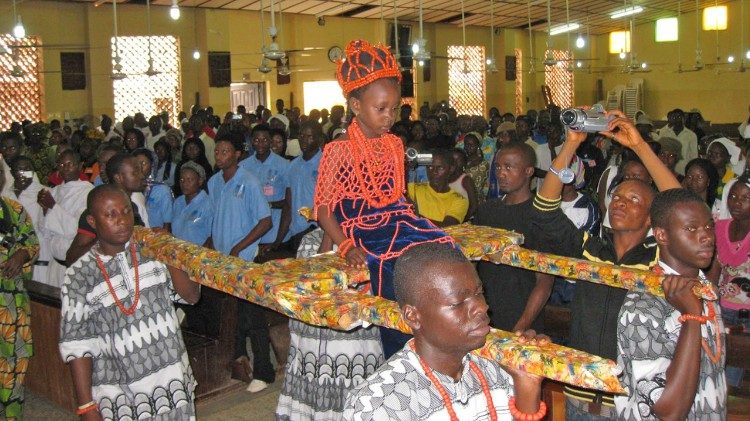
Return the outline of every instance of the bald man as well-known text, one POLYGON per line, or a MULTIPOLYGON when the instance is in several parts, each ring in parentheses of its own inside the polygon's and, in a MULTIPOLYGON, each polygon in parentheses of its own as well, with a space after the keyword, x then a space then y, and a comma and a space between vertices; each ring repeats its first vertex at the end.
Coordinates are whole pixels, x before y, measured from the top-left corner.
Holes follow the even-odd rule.
MULTIPOLYGON (((441 420, 450 419, 452 413, 460 420, 490 419, 490 413, 496 414, 500 420, 511 420, 511 411, 533 414, 547 410, 540 403, 541 378, 516 371, 507 371, 494 362, 474 356, 470 352, 483 346, 490 329, 486 303, 483 296, 481 283, 472 265, 460 251, 440 243, 426 243, 411 248, 400 257, 395 266, 394 281, 396 294, 403 318, 412 330, 414 338, 365 381, 350 393, 345 404, 343 420, 441 420)), ((523 340, 545 343, 549 339, 528 330, 523 340)))

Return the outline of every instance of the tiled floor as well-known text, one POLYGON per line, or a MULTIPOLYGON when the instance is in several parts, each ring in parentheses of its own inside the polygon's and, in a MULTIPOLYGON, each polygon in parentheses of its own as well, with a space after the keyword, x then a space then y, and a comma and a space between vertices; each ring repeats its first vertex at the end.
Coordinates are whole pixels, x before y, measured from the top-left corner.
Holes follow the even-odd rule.
MULTIPOLYGON (((282 381, 278 380, 264 391, 254 394, 246 392, 244 386, 222 396, 199 402, 196 408, 198 420, 216 421, 245 420, 261 421, 274 420, 274 415, 282 381)), ((42 397, 27 392, 24 414, 24 420, 41 421, 74 421, 79 419, 42 397)))

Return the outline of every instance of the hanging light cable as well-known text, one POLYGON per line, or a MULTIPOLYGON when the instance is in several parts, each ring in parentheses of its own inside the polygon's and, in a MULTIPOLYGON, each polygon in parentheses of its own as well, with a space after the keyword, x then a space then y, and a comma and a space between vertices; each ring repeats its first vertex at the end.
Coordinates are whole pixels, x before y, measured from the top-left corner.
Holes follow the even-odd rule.
POLYGON ((534 56, 533 39, 533 35, 531 21, 531 0, 527 0, 527 7, 528 29, 529 46, 530 56, 530 60, 529 73, 532 74, 535 72, 534 65, 534 56))
MULTIPOLYGON (((192 58, 195 60, 199 60, 201 57, 201 53, 199 48, 198 47, 198 42, 197 21, 198 17, 197 13, 197 9, 193 9, 194 11, 193 15, 194 23, 193 21, 194 31, 194 42, 195 46, 192 53, 192 58)), ((261 8, 261 14, 262 12, 262 6, 261 8)))

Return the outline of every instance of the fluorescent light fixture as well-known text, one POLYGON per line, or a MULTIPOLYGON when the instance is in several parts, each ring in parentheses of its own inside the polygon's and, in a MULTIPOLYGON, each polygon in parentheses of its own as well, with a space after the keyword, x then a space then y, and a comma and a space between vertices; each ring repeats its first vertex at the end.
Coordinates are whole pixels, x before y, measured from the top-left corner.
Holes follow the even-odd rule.
POLYGON ((577 30, 580 28, 580 24, 576 23, 568 23, 570 24, 566 24, 557 26, 550 28, 549 35, 552 36, 577 30))
POLYGON ((630 52, 630 31, 616 31, 610 33, 609 40, 609 54, 616 54, 630 52))
POLYGON ((709 31, 710 30, 727 30, 727 6, 715 6, 705 8, 703 12, 703 30, 709 31))
POLYGON ((674 17, 666 18, 660 19, 656 21, 656 42, 665 42, 678 41, 679 33, 679 27, 678 18, 674 17))
POLYGON ((580 35, 579 35, 576 40, 576 47, 580 49, 585 47, 586 43, 585 38, 580 35))
POLYGON ((644 9, 640 6, 632 6, 612 12, 610 14, 611 19, 616 19, 629 16, 643 12, 644 9))

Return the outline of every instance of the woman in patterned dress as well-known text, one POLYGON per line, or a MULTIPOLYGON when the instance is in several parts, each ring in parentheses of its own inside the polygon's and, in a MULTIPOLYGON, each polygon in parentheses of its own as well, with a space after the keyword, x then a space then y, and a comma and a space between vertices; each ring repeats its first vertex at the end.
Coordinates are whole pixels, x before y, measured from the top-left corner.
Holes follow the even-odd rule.
MULTIPOLYGON (((22 417, 24 397, 24 380, 29 360, 33 353, 30 325, 30 301, 23 283, 31 278, 30 266, 25 265, 37 255, 39 248, 38 240, 33 228, 32 221, 19 203, 2 196, 0 200, 0 265, 0 419, 14 419, 22 417)), ((0 191, 7 180, 0 170, 0 191)))

